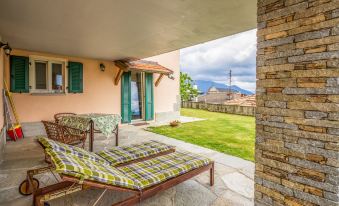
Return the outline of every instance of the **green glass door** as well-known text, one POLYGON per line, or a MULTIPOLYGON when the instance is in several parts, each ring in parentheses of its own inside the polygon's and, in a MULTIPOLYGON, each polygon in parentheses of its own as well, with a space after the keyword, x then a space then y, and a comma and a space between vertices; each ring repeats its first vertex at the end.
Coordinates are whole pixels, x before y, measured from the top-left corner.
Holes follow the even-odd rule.
POLYGON ((153 88, 153 73, 145 73, 145 119, 146 121, 153 120, 154 118, 154 105, 153 88))
POLYGON ((129 123, 134 120, 136 121, 140 120, 144 120, 148 121, 154 119, 154 108, 153 85, 153 73, 135 72, 124 72, 121 81, 121 109, 122 123, 129 123))
POLYGON ((131 72, 124 72, 121 79, 121 111, 122 123, 130 123, 131 121, 131 72))
POLYGON ((132 72, 131 75, 131 119, 134 120, 143 120, 144 118, 144 73, 140 72, 132 72))

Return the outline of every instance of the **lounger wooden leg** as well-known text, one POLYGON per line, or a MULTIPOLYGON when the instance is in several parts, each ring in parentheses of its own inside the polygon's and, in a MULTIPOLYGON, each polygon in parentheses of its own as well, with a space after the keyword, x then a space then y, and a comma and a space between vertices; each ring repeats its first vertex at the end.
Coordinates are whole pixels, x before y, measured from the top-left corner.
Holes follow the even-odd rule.
POLYGON ((30 178, 28 173, 27 175, 27 179, 26 177, 27 185, 27 189, 25 190, 29 191, 30 187, 30 185, 34 183, 31 183, 31 179, 30 178))
POLYGON ((214 184, 214 163, 212 163, 212 167, 210 169, 210 186, 213 186, 214 184))
POLYGON ((116 127, 116 146, 120 145, 119 144, 118 142, 119 140, 118 136, 119 132, 118 125, 116 127))
POLYGON ((89 144, 89 151, 92 152, 93 152, 93 148, 94 136, 94 123, 91 119, 90 124, 90 133, 89 137, 90 135, 89 144))
POLYGON ((44 206, 44 202, 42 201, 41 200, 41 196, 35 196, 34 194, 33 199, 33 205, 36 206, 44 206))

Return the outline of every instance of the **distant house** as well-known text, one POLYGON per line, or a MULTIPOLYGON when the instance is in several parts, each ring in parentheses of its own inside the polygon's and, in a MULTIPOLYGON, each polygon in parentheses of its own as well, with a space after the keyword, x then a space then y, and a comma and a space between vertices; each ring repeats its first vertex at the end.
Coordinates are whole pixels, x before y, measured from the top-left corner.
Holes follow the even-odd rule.
POLYGON ((244 96, 246 95, 242 94, 235 90, 231 89, 232 90, 225 88, 218 88, 214 86, 210 87, 205 95, 198 96, 197 99, 198 102, 214 103, 218 104, 222 104, 226 101, 239 98, 244 96))
MULTIPOLYGON (((228 88, 218 88, 214 86, 213 86, 209 88, 207 92, 207 94, 218 93, 229 93, 230 91, 228 88)), ((239 93, 238 91, 231 89, 232 94, 233 93, 239 93)))
POLYGON ((239 98, 231 100, 228 100, 224 102, 224 104, 231 105, 248 106, 256 107, 256 95, 249 95, 247 96, 246 96, 239 98))

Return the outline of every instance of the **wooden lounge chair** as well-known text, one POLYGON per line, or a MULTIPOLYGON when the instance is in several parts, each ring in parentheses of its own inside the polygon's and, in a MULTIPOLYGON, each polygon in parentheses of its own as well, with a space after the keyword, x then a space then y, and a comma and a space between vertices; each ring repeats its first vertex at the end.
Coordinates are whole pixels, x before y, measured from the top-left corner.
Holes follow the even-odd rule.
MULTIPOLYGON (((96 153, 87 151, 81 148, 75 147, 71 145, 64 144, 58 141, 55 141, 49 138, 43 137, 38 138, 38 143, 43 147, 44 151, 51 150, 71 154, 80 158, 85 158, 102 164, 114 166, 122 166, 142 161, 153 158, 159 156, 175 152, 175 148, 176 147, 159 142, 153 140, 136 144, 125 146, 118 146, 110 148, 100 151, 96 153)), ((50 156, 45 152, 45 160, 49 165, 45 167, 33 169, 27 171, 27 179, 22 182, 19 187, 19 192, 23 195, 30 195, 33 193, 33 189, 39 189, 39 181, 33 177, 31 185, 28 184, 28 177, 31 176, 32 177, 36 175, 41 174, 48 172, 52 172, 53 168, 51 164, 50 156)), ((67 183, 61 183, 57 185, 59 189, 67 186, 67 183)))
MULTIPOLYGON (((59 174, 63 182, 33 191, 34 197, 33 196, 34 205, 39 206, 45 205, 47 201, 63 196, 72 192, 79 191, 88 188, 96 188, 105 189, 95 202, 94 205, 98 203, 108 189, 121 192, 128 192, 133 193, 133 196, 112 205, 117 206, 126 206, 136 204, 160 192, 165 190, 206 171, 210 170, 210 185, 213 186, 214 182, 214 162, 206 158, 187 152, 176 152, 161 156, 156 157, 148 160, 119 167, 114 167, 110 165, 101 164, 91 160, 77 157, 69 154, 46 149, 46 153, 51 157, 53 169, 59 174)), ((28 175, 29 185, 33 185, 33 175, 28 175)))

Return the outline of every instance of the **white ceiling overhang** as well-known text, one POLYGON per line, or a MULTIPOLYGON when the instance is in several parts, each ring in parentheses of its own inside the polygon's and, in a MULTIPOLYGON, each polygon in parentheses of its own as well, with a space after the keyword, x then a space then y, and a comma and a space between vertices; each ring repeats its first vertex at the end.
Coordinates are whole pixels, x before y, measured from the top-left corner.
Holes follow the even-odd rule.
POLYGON ((252 29, 256 27, 256 0, 96 0, 0 0, 0 35, 4 41, 8 41, 13 48, 90 58, 114 60, 130 57, 143 58, 164 53, 252 29))

